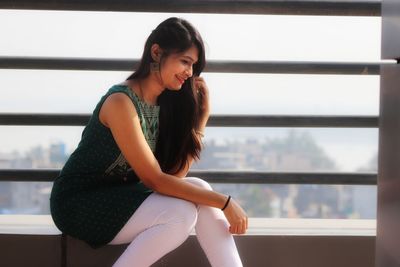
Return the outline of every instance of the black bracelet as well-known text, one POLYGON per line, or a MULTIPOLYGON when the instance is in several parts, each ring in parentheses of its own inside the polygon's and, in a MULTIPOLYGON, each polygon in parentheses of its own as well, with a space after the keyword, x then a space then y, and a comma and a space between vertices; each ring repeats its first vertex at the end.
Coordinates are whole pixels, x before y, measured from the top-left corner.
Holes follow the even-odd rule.
POLYGON ((230 194, 224 206, 221 210, 223 211, 227 206, 231 198, 230 194))

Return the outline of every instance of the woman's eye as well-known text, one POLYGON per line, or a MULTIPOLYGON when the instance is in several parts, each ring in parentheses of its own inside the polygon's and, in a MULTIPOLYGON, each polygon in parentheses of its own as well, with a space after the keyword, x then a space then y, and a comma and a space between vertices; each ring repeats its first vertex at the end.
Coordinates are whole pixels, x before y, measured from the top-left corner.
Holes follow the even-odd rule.
POLYGON ((183 60, 181 61, 185 64, 189 64, 189 62, 185 60, 183 60))

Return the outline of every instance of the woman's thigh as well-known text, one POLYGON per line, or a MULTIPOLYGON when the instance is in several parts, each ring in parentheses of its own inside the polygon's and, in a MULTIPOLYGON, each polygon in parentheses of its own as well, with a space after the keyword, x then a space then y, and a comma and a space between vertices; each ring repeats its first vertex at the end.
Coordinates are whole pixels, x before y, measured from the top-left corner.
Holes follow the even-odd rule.
POLYGON ((190 224, 197 219, 197 209, 196 205, 189 201, 161 194, 155 192, 150 194, 138 208, 120 231, 109 244, 123 244, 131 242, 138 234, 151 227, 158 224, 163 224, 176 221, 186 221, 190 224))

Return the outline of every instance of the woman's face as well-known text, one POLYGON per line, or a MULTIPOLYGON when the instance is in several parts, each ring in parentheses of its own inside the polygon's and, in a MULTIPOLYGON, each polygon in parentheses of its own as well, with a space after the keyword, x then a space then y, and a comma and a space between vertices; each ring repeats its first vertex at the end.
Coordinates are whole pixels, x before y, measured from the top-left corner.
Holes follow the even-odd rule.
POLYGON ((198 51, 197 46, 193 45, 189 49, 181 53, 169 55, 164 61, 161 66, 161 76, 164 83, 165 88, 172 90, 180 90, 185 80, 193 75, 193 66, 198 60, 198 51))

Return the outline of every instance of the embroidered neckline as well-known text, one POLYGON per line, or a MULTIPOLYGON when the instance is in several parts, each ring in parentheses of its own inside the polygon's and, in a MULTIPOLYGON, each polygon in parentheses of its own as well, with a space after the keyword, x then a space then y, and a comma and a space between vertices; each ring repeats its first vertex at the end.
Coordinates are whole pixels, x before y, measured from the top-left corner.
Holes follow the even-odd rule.
POLYGON ((157 109, 161 106, 158 105, 154 105, 147 103, 140 98, 136 93, 135 91, 131 89, 128 85, 119 85, 122 86, 126 87, 131 94, 137 99, 139 103, 146 107, 153 109, 157 109))

